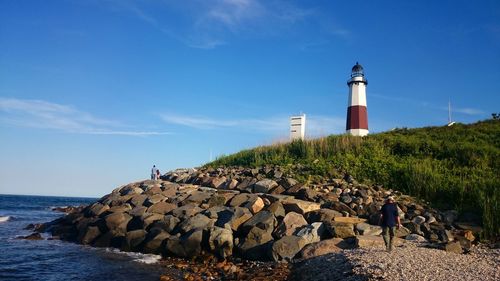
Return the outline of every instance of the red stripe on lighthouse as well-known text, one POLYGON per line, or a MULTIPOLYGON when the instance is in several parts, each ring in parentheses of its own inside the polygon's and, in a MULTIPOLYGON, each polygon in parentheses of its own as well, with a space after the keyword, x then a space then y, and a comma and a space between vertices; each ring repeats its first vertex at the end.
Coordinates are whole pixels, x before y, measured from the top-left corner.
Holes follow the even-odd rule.
POLYGON ((347 118, 346 130, 355 129, 368 129, 367 110, 366 106, 362 106, 357 105, 348 107, 347 118))

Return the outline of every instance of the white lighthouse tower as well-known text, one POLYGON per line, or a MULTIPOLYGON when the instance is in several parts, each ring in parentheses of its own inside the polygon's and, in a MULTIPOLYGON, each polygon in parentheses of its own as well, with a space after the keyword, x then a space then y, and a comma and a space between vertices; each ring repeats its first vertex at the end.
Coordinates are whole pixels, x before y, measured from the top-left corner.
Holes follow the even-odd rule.
POLYGON ((356 61, 356 65, 352 67, 351 77, 346 84, 349 86, 349 94, 346 127, 347 134, 348 133, 355 136, 365 136, 369 133, 368 128, 367 108, 366 97, 366 87, 368 83, 364 75, 363 67, 356 61))

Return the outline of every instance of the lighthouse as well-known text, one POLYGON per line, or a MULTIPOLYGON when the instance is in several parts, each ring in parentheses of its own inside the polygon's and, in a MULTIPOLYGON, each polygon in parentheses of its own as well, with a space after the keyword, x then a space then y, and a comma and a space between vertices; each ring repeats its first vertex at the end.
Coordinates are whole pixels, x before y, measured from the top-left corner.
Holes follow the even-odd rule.
POLYGON ((357 61, 356 64, 352 67, 351 76, 347 83, 349 90, 348 104, 346 126, 347 133, 356 136, 366 136, 368 133, 368 119, 367 114, 366 91, 366 87, 368 83, 365 77, 363 68, 357 61))

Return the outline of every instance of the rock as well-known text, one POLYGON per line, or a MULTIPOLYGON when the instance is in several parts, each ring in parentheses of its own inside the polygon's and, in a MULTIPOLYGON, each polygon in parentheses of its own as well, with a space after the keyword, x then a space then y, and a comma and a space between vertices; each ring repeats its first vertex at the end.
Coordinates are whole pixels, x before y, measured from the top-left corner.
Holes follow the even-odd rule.
POLYGON ((354 226, 353 224, 338 222, 332 222, 330 223, 326 223, 325 226, 330 233, 333 237, 342 238, 344 239, 347 238, 356 236, 354 232, 354 226))
POLYGON ((213 195, 208 199, 207 203, 210 207, 219 206, 224 206, 226 202, 226 197, 224 196, 217 195, 213 195))
POLYGON ((162 194, 156 194, 154 195, 148 196, 143 205, 149 207, 160 202, 162 202, 166 200, 167 198, 162 194))
POLYGON ((269 193, 270 190, 278 186, 278 183, 273 180, 269 179, 265 179, 259 181, 254 184, 253 191, 255 193, 269 193))
POLYGON ((127 225, 129 221, 130 221, 132 217, 127 214, 123 213, 111 213, 105 217, 106 227, 110 230, 112 230, 125 234, 127 230, 127 225))
POLYGON ((295 212, 300 214, 304 214, 308 212, 320 209, 320 204, 296 199, 289 199, 287 200, 282 202, 284 208, 287 213, 290 212, 295 212))
POLYGON ((147 212, 152 213, 162 214, 166 214, 177 208, 177 205, 175 204, 164 202, 159 202, 154 204, 148 208, 147 212))
POLYGON ((309 223, 320 222, 329 222, 333 221, 335 217, 342 217, 341 213, 337 211, 329 209, 320 209, 308 212, 304 215, 304 216, 309 223))
POLYGON ((229 189, 230 190, 235 189, 238 184, 239 184, 238 180, 234 179, 232 179, 227 181, 223 188, 225 189, 229 189))
POLYGON ((456 241, 451 241, 453 242, 449 242, 444 245, 444 249, 445 251, 454 253, 458 254, 462 254, 463 252, 463 250, 461 246, 460 242, 456 241))
POLYGON ((33 240, 43 240, 43 239, 40 233, 36 232, 35 232, 33 233, 32 233, 26 236, 23 236, 17 237, 18 239, 33 240))
POLYGON ((274 202, 267 207, 266 210, 272 213, 276 218, 280 218, 280 219, 284 218, 285 214, 286 214, 282 204, 279 202, 274 202))
POLYGON ((214 225, 215 219, 211 219, 204 215, 200 213, 196 215, 185 220, 179 224, 179 228, 181 232, 182 233, 186 233, 194 229, 205 229, 214 225))
POLYGON ((287 191, 286 190, 283 186, 282 186, 281 185, 277 186, 278 187, 272 189, 270 192, 272 194, 281 194, 287 191))
POLYGON ((139 217, 143 216, 146 212, 148 208, 143 206, 138 206, 140 207, 135 207, 127 213, 129 213, 129 215, 139 217))
POLYGON ((145 230, 139 229, 141 230, 137 230, 131 231, 126 233, 125 238, 125 243, 122 245, 121 250, 126 251, 141 251, 140 244, 145 240, 147 232, 145 230))
POLYGON ((242 257, 253 260, 265 260, 268 258, 266 253, 267 253, 269 247, 271 246, 269 242, 273 240, 273 238, 270 229, 262 229, 256 226, 251 228, 247 235, 237 247, 242 257))
POLYGON ((191 193, 188 198, 184 200, 183 205, 191 203, 195 203, 199 205, 200 204, 208 201, 208 200, 214 195, 210 193, 197 190, 191 193))
POLYGON ((89 245, 93 243, 95 239, 101 235, 101 232, 97 226, 89 226, 87 227, 86 227, 84 232, 82 236, 78 238, 78 242, 85 245, 89 245))
POLYGON ((257 213, 258 212, 264 208, 264 202, 260 197, 256 196, 255 197, 251 197, 246 203, 244 203, 242 207, 248 208, 252 213, 253 214, 257 213))
POLYGON ((334 253, 338 253, 342 251, 342 249, 339 245, 346 247, 347 243, 343 239, 339 238, 335 238, 324 240, 314 243, 307 245, 302 249, 300 254, 302 258, 307 259, 323 255, 334 253))
POLYGON ((209 229, 209 235, 208 242, 210 250, 214 253, 219 257, 223 259, 232 256, 233 248, 233 235, 232 230, 218 227, 213 227, 209 229))
POLYGON ((252 216, 251 212, 246 208, 239 207, 235 207, 235 208, 222 211, 218 213, 218 217, 215 225, 220 227, 233 229, 233 231, 237 231, 242 224, 249 220, 252 216))
POLYGON ((127 224, 127 231, 131 231, 141 229, 145 228, 144 227, 144 222, 142 218, 143 217, 137 216, 136 217, 132 217, 132 218, 127 224))
POLYGON ((176 237, 172 237, 167 240, 166 247, 168 252, 172 253, 177 256, 186 258, 189 257, 193 257, 197 256, 201 253, 202 247, 201 249, 201 245, 203 238, 203 230, 198 229, 194 229, 178 238, 176 237))
POLYGON ((172 215, 182 220, 186 219, 195 215, 204 210, 195 204, 188 204, 181 207, 177 208, 172 211, 172 215))
POLYGON ((328 208, 335 210, 342 213, 346 213, 352 216, 353 216, 357 215, 355 211, 350 208, 349 206, 344 203, 340 202, 335 202, 331 201, 329 202, 328 203, 328 208))
POLYGON ((407 228, 403 226, 399 227, 396 231, 395 236, 399 238, 403 238, 410 234, 411 234, 410 230, 407 228))
POLYGON ((285 215, 285 216, 283 220, 278 225, 274 233, 274 236, 277 237, 289 236, 293 234, 297 228, 307 225, 307 222, 302 215, 294 212, 290 212, 285 215))
POLYGON ((413 222, 406 223, 405 222, 404 227, 408 229, 410 233, 413 233, 422 236, 424 236, 424 234, 421 230, 420 225, 416 223, 412 221, 413 222))
POLYGON ((223 176, 224 177, 217 177, 211 180, 210 187, 218 189, 219 188, 223 187, 227 179, 227 178, 223 176))
POLYGON ((178 190, 178 185, 169 184, 169 185, 164 186, 162 193, 163 196, 165 196, 165 198, 171 198, 175 196, 178 190))
POLYGON ((147 198, 147 195, 141 194, 136 194, 138 195, 134 195, 129 201, 134 207, 142 207, 144 203, 147 198))
POLYGON ((100 203, 94 203, 90 208, 88 211, 88 216, 92 216, 92 217, 101 215, 103 213, 108 210, 109 210, 110 207, 108 205, 104 205, 100 203))
POLYGON ((181 220, 176 217, 175 217, 172 215, 169 215, 165 216, 161 219, 153 223, 151 229, 157 228, 167 232, 168 233, 172 233, 175 228, 180 221, 181 220))
POLYGON ((326 236, 326 232, 327 232, 326 228, 322 222, 316 222, 309 225, 306 225, 302 227, 297 229, 293 234, 296 236, 300 237, 305 240, 305 244, 315 243, 320 241, 321 239, 322 238, 326 236))
POLYGON ((335 217, 334 216, 333 221, 337 222, 353 224, 365 223, 366 221, 366 219, 364 219, 356 217, 335 217))
POLYGON ((248 220, 241 226, 243 233, 248 233, 248 231, 254 227, 257 227, 272 232, 277 223, 276 219, 273 214, 267 211, 261 211, 252 217, 248 220))
POLYGON ((344 195, 340 197, 340 199, 343 203, 348 204, 352 202, 353 201, 351 196, 347 195, 344 195))
POLYGON ((298 181, 292 178, 286 178, 285 180, 281 182, 281 184, 285 189, 289 189, 289 188, 298 184, 298 181))
POLYGON ((295 236, 285 236, 273 243, 272 248, 271 254, 274 261, 278 261, 282 260, 291 261, 295 255, 300 252, 305 245, 305 240, 299 237, 295 236))
POLYGON ((147 236, 144 244, 143 251, 144 253, 153 254, 161 254, 162 252, 162 247, 165 240, 169 238, 170 234, 165 231, 158 228, 156 229, 158 230, 150 231, 150 232, 147 236))
POLYGON ((426 222, 426 218, 422 216, 417 216, 413 218, 412 221, 414 223, 418 225, 420 225, 426 222))
POLYGON ((163 219, 164 217, 164 215, 158 214, 149 214, 149 213, 145 215, 143 219, 144 228, 146 228, 146 229, 152 224, 163 219))
POLYGON ((228 206, 235 207, 241 206, 247 203, 253 198, 258 197, 257 195, 245 193, 235 195, 230 201, 228 206))
POLYGON ((417 242, 427 242, 427 240, 422 236, 415 234, 410 234, 406 236, 405 240, 417 242))
POLYGON ((380 235, 382 232, 382 228, 379 226, 372 225, 365 223, 358 223, 355 228, 360 235, 380 235))

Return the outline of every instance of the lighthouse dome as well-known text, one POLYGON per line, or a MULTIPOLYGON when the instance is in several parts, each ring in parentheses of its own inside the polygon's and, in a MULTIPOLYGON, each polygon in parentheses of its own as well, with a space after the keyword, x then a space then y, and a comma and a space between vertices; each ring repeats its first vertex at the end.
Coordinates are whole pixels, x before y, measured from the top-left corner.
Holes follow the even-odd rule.
POLYGON ((364 76, 364 70, 362 66, 357 61, 356 63, 352 68, 351 77, 364 76))

